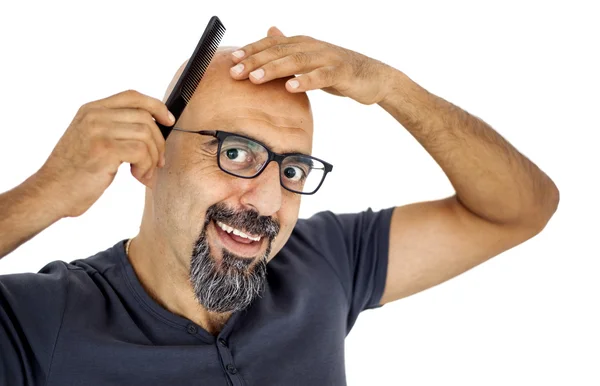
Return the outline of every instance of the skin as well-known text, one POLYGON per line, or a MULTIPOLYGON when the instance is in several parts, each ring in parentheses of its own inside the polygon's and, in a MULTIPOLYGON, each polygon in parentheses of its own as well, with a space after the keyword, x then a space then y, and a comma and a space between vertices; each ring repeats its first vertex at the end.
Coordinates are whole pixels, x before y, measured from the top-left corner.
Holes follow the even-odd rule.
MULTIPOLYGON (((164 307, 193 321, 212 333, 217 333, 232 313, 210 313, 194 299, 189 281, 189 270, 192 247, 202 229, 208 207, 216 203, 224 203, 239 209, 254 209, 262 216, 269 216, 280 223, 280 230, 272 245, 268 260, 272 259, 287 241, 298 218, 301 196, 286 190, 280 186, 278 165, 273 161, 256 179, 241 179, 223 173, 218 167, 214 152, 203 145, 214 138, 196 134, 172 131, 166 142, 166 167, 155 169, 152 177, 144 180, 146 185, 145 206, 139 234, 132 240, 129 252, 132 264, 145 289, 164 307)), ((249 81, 237 81, 230 76, 229 68, 234 65, 230 55, 236 48, 220 48, 207 70, 193 98, 178 121, 176 127, 188 130, 223 130, 243 134, 261 141, 277 153, 298 152, 310 155, 312 151, 313 121, 309 101, 305 93, 289 93, 284 86, 286 79, 279 79, 264 86, 258 86, 249 81)), ((207 229, 207 237, 215 259, 220 260, 222 246, 211 223, 207 229)), ((176 73, 165 96, 168 96, 184 68, 185 62, 176 73)), ((266 240, 263 240, 262 253, 266 248, 266 240)))

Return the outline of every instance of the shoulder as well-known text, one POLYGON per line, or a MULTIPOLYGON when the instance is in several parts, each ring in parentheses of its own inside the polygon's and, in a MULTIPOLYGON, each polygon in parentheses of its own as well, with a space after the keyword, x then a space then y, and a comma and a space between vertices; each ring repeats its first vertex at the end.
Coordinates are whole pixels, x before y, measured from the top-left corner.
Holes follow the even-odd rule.
POLYGON ((354 270, 361 255, 386 253, 388 242, 391 217, 394 207, 380 210, 374 210, 370 208, 360 212, 350 213, 335 213, 329 210, 318 212, 307 218, 299 219, 291 235, 282 251, 292 256, 302 256, 298 259, 298 264, 309 261, 315 265, 324 263, 329 265, 342 277, 342 281, 348 281, 353 275, 354 270))
POLYGON ((52 295, 56 295, 62 291, 66 290, 66 286, 72 271, 82 270, 80 268, 63 261, 57 260, 49 263, 36 273, 21 273, 4 275, 0 275, 0 287, 4 295, 17 296, 35 296, 39 298, 52 295))
POLYGON ((6 347, 7 361, 16 358, 17 353, 28 347, 36 356, 41 355, 44 361, 50 356, 41 353, 48 353, 51 348, 60 328, 68 300, 69 292, 69 281, 72 273, 81 270, 62 261, 54 261, 44 266, 38 273, 23 273, 4 275, 0 275, 0 343, 6 347))
POLYGON ((47 264, 37 272, 20 273, 4 275, 0 275, 0 296, 8 300, 13 300, 9 303, 24 305, 43 304, 59 304, 66 300, 69 291, 69 287, 74 285, 79 289, 92 284, 91 277, 100 272, 110 269, 118 260, 113 257, 113 251, 121 242, 112 247, 87 258, 67 262, 59 260, 53 261, 47 264))
POLYGON ((356 241, 357 237, 361 238, 374 236, 381 232, 388 232, 394 207, 385 208, 380 210, 374 210, 370 207, 362 211, 350 213, 335 213, 329 210, 318 212, 307 218, 298 220, 293 232, 291 236, 305 236, 318 243, 328 243, 332 242, 336 244, 343 243, 347 244, 356 241))

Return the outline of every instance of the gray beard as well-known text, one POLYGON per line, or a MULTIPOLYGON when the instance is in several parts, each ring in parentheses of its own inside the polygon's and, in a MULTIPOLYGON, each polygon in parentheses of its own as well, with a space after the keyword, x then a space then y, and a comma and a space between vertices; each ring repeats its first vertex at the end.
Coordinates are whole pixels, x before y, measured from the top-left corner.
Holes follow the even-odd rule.
POLYGON ((278 230, 278 226, 274 228, 268 228, 267 248, 264 254, 254 259, 239 257, 224 249, 222 253, 222 258, 219 263, 211 253, 206 236, 207 225, 212 221, 212 215, 215 211, 224 210, 221 206, 209 211, 201 234, 194 246, 191 259, 190 270, 190 279, 196 299, 207 311, 218 313, 224 313, 242 310, 249 306, 256 297, 260 296, 265 286, 268 257, 270 253, 272 241, 278 230), (255 265, 250 267, 255 260, 255 265))

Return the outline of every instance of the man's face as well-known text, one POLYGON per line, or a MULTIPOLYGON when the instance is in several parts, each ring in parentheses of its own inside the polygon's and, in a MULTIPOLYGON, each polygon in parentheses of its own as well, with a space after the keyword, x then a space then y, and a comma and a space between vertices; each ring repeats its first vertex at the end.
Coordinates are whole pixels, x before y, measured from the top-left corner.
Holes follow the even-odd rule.
MULTIPOLYGON (((217 164, 218 142, 214 137, 176 131, 172 131, 168 139, 166 154, 167 164, 158 174, 152 190, 152 199, 157 231, 166 236, 166 242, 180 260, 173 263, 186 269, 197 299, 203 307, 212 312, 230 312, 245 308, 260 292, 264 286, 267 262, 280 250, 288 239, 298 218, 300 196, 281 187, 279 165, 272 161, 257 178, 245 179, 226 174, 217 164)), ((185 130, 219 130, 243 135, 258 140, 277 153, 295 152, 310 155, 312 148, 312 117, 308 100, 305 94, 291 94, 284 89, 285 78, 256 86, 248 81, 236 81, 229 76, 229 68, 233 65, 228 52, 220 52, 214 58, 192 100, 175 126, 185 130)))

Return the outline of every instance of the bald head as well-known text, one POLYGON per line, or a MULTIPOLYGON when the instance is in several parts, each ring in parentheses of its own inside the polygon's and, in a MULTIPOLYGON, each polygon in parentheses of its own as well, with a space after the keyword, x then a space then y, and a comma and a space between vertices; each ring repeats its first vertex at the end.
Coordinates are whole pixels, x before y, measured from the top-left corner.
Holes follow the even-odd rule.
MULTIPOLYGON (((212 120, 243 118, 251 115, 253 119, 262 120, 268 124, 284 128, 288 127, 301 129, 312 139, 313 124, 310 104, 306 93, 291 93, 286 90, 285 83, 290 77, 276 79, 266 83, 257 85, 248 80, 237 80, 232 78, 229 71, 235 64, 231 58, 231 54, 238 47, 219 47, 205 73, 192 99, 179 120, 178 126, 184 125, 189 128, 193 128, 205 121, 212 120)), ((186 60, 180 67, 170 83, 163 100, 166 101, 188 62, 186 60)))
MULTIPOLYGON (((173 77, 165 93, 163 98, 163 102, 166 102, 169 96, 182 74, 185 67, 188 63, 189 59, 184 61, 173 77)), ((238 49, 238 47, 230 46, 219 46, 216 52, 215 56, 211 62, 211 67, 216 61, 215 57, 223 56, 231 53, 238 49)))

